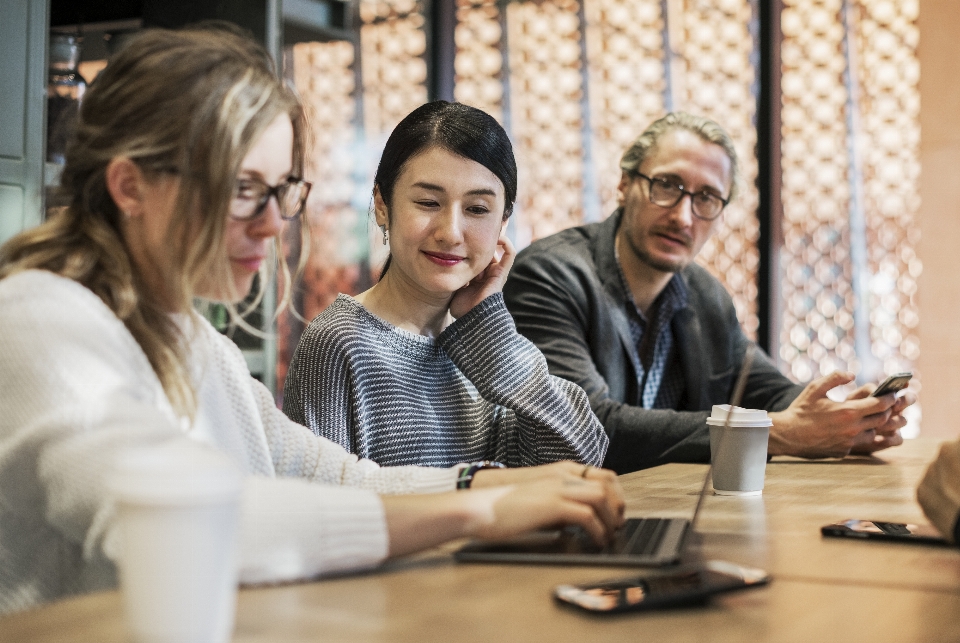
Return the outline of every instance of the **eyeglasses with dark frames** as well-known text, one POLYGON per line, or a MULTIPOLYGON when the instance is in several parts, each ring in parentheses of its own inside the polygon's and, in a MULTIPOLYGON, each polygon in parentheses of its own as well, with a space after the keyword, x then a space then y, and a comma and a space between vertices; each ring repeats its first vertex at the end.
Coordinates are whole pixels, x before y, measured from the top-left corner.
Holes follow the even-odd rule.
POLYGON ((233 219, 241 221, 250 221, 260 216, 264 211, 271 197, 275 197, 279 206, 280 217, 285 220, 294 220, 303 212, 312 184, 296 177, 290 177, 286 181, 274 186, 269 185, 257 179, 249 178, 237 179, 235 193, 230 205, 230 215, 233 219))
POLYGON ((653 204, 667 208, 671 208, 677 205, 685 195, 689 195, 691 199, 691 206, 692 212, 697 218, 708 221, 717 219, 730 201, 710 192, 702 191, 696 193, 685 190, 682 184, 663 178, 652 178, 636 171, 634 175, 649 181, 649 199, 653 204))

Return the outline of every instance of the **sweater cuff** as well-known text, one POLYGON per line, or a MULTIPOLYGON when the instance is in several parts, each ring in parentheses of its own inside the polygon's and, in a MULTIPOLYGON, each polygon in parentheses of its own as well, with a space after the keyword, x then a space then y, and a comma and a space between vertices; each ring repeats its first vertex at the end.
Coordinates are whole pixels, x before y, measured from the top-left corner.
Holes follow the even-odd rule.
POLYGON ((457 320, 441 333, 437 340, 438 344, 458 368, 477 388, 481 395, 489 401, 503 405, 504 399, 518 382, 525 382, 538 370, 547 375, 546 361, 536 347, 517 332, 514 321, 504 303, 502 293, 494 293, 457 320))
POLYGON ((438 343, 445 348, 459 338, 474 336, 477 332, 476 327, 490 326, 499 327, 506 324, 515 329, 512 317, 505 305, 502 292, 498 292, 489 296, 447 327, 438 337, 438 343))
POLYGON ((453 467, 440 469, 436 468, 418 467, 416 476, 412 480, 412 493, 434 493, 447 492, 456 490, 457 479, 460 472, 466 465, 460 464, 453 467))
POLYGON ((240 523, 240 582, 245 583, 278 582, 309 578, 325 574, 370 568, 382 562, 389 554, 389 539, 383 505, 378 495, 366 490, 318 485, 295 479, 248 478, 245 482, 240 523))

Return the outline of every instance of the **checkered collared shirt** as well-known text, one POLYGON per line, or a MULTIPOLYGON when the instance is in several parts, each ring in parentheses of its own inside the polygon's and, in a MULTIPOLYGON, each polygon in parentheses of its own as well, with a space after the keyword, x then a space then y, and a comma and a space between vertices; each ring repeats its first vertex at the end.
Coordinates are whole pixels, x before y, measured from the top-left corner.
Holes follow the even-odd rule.
POLYGON ((683 375, 675 355, 671 322, 673 315, 687 306, 688 294, 680 274, 675 273, 664 289, 654 301, 649 311, 649 319, 637 308, 618 260, 617 265, 623 289, 627 298, 625 307, 630 327, 631 335, 639 357, 639 363, 635 363, 640 394, 640 406, 649 409, 676 409, 683 393, 684 385, 683 375))

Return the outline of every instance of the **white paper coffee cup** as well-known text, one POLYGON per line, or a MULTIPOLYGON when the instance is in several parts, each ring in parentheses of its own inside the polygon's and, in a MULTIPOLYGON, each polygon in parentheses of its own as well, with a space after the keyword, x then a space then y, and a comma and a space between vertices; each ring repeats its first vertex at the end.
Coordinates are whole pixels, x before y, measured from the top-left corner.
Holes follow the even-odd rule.
POLYGON ((237 592, 237 527, 242 478, 235 464, 226 456, 204 445, 178 442, 128 450, 119 457, 108 483, 115 499, 119 532, 119 569, 128 623, 136 641, 143 643, 227 643, 232 634, 237 592))
POLYGON ((710 435, 713 487, 718 495, 759 495, 763 491, 769 432, 772 423, 766 411, 734 407, 729 426, 725 426, 730 406, 725 404, 713 406, 711 416, 707 419, 710 435))

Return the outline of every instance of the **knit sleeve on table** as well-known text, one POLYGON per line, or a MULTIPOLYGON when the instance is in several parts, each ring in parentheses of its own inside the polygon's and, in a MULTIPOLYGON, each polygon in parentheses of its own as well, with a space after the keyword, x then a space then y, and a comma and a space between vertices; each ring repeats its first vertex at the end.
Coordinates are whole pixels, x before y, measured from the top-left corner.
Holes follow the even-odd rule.
POLYGON ((352 486, 375 491, 382 494, 427 493, 455 490, 458 467, 440 469, 414 466, 380 467, 374 462, 349 453, 340 445, 317 435, 286 417, 274 404, 269 391, 259 382, 251 378, 251 384, 259 409, 278 476, 302 477, 325 484, 352 486))
POLYGON ((378 495, 366 490, 337 487, 322 487, 297 479, 274 479, 250 477, 245 484, 241 516, 240 579, 243 583, 277 582, 372 567, 383 561, 389 553, 389 539, 383 506, 378 495))
POLYGON ((440 344, 463 374, 471 381, 484 399, 502 407, 494 426, 497 458, 512 466, 527 466, 568 459, 599 466, 606 454, 608 439, 601 425, 591 410, 587 396, 577 385, 549 374, 545 358, 531 342, 517 333, 514 323, 503 302, 502 294, 498 293, 490 296, 448 327, 439 337, 440 344))

